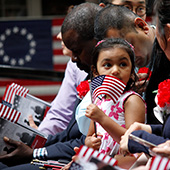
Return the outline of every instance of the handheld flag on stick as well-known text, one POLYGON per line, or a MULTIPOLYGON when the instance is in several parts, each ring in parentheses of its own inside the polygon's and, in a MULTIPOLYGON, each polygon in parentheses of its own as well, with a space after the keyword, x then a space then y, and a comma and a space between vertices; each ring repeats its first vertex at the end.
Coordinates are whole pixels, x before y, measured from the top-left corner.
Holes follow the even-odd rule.
POLYGON ((116 104, 119 98, 123 93, 126 86, 126 84, 124 82, 117 78, 109 75, 101 75, 99 76, 94 78, 91 83, 92 97, 93 103, 94 103, 98 96, 103 94, 107 95, 113 100, 114 104, 116 104))
MULTIPOLYGON (((88 80, 90 89, 91 99, 91 101, 93 104, 92 93, 91 80, 88 80)), ((95 135, 97 139, 97 131, 96 126, 96 122, 94 120, 94 125, 95 135)))

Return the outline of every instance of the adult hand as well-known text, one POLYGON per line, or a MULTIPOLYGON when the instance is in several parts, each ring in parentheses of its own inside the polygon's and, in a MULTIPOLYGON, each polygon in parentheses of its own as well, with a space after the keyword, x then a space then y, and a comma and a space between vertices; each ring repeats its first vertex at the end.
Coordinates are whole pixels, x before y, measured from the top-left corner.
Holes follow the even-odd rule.
POLYGON ((38 127, 35 123, 33 119, 33 116, 31 115, 30 114, 28 118, 29 124, 30 126, 35 129, 38 129, 38 127))
POLYGON ((4 137, 4 141, 8 144, 15 148, 15 150, 8 154, 2 155, 0 157, 0 162, 1 162, 7 165, 8 166, 12 166, 20 164, 28 163, 32 160, 33 156, 33 149, 32 149, 28 146, 25 144, 21 142, 10 139, 6 137, 4 137))
POLYGON ((120 145, 120 153, 124 155, 130 154, 129 153, 128 147, 128 143, 129 133, 130 135, 133 131, 138 130, 143 130, 149 132, 147 133, 151 133, 152 131, 150 125, 143 124, 141 123, 136 122, 134 123, 133 123, 121 138, 120 145))
POLYGON ((159 145, 150 149, 151 151, 155 153, 164 157, 168 157, 170 160, 170 140, 166 141, 166 142, 159 145))
POLYGON ((139 94, 143 94, 141 93, 145 92, 146 88, 148 84, 148 80, 144 80, 148 77, 148 74, 146 73, 138 73, 137 76, 138 79, 135 84, 135 89, 134 90, 138 92, 139 94))

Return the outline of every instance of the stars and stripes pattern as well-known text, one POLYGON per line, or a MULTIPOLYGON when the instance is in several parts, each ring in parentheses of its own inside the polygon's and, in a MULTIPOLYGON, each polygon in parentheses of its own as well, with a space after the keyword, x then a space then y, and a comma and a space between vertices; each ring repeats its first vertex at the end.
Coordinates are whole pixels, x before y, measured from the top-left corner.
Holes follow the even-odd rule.
POLYGON ((13 109, 5 105, 1 104, 0 105, 0 117, 1 117, 12 122, 17 123, 21 115, 21 113, 16 110, 13 109))
POLYGON ((91 83, 92 97, 93 104, 95 102, 96 98, 100 95, 104 94, 107 95, 113 100, 114 104, 116 104, 119 98, 123 93, 126 86, 126 84, 124 82, 117 78, 109 75, 101 75, 99 76, 94 78, 91 83))
POLYGON ((109 166, 113 166, 117 165, 117 160, 113 158, 108 155, 106 155, 102 153, 101 153, 98 151, 88 147, 84 145, 82 145, 76 155, 78 156, 78 158, 82 159, 87 162, 88 161, 89 161, 91 157, 97 158, 99 160, 104 162, 105 163, 111 165, 109 166))
POLYGON ((12 104, 14 100, 15 96, 16 95, 26 97, 27 93, 28 95, 29 90, 26 88, 17 84, 13 83, 11 85, 7 85, 3 98, 3 101, 8 102, 6 103, 12 104))
MULTIPOLYGON (((69 56, 63 56, 61 44, 61 41, 57 39, 57 35, 60 31, 62 23, 63 23, 64 17, 59 17, 47 20, 40 19, 42 20, 16 20, 0 21, 0 64, 7 65, 23 67, 31 67, 39 69, 52 69, 56 71, 65 71, 66 66, 69 59, 69 56), (15 41, 11 41, 16 37, 20 37, 15 41), (20 39, 22 43, 18 43, 16 42, 20 39), (11 56, 15 54, 16 58, 11 56), (11 49, 6 48, 11 46, 11 49), (24 52, 24 47, 27 49, 24 52)), ((4 78, 0 78, 0 101, 2 101, 2 97, 4 93, 7 84, 14 82, 28 88, 30 90, 30 94, 39 98, 46 101, 50 102, 54 99, 58 92, 60 88, 61 82, 48 81, 44 80, 18 79, 4 78)))
POLYGON ((158 156, 154 156, 151 161, 151 163, 149 169, 150 170, 169 170, 170 168, 170 159, 169 159, 165 157, 158 156))

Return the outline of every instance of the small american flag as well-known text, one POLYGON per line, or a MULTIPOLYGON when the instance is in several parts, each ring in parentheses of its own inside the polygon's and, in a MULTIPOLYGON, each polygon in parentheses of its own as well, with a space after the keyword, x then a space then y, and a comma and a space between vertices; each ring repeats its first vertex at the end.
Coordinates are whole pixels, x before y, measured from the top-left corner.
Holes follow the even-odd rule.
POLYGON ((169 170, 170 168, 170 159, 169 159, 165 157, 158 156, 154 156, 152 159, 149 170, 169 170))
POLYGON ((28 89, 24 87, 14 83, 10 84, 12 85, 8 85, 6 89, 3 97, 3 101, 7 102, 8 103, 12 104, 15 97, 15 95, 26 97, 26 96, 29 91, 28 89))
POLYGON ((98 159, 99 160, 104 162, 105 163, 111 165, 109 166, 113 166, 117 165, 117 160, 113 158, 108 155, 102 154, 104 153, 99 153, 99 151, 95 150, 84 145, 82 145, 76 155, 81 159, 82 159, 86 162, 90 160, 90 158, 92 158, 93 157, 98 159))
POLYGON ((108 95, 113 101, 115 105, 116 103, 121 95, 122 95, 124 90, 126 86, 126 84, 119 79, 115 77, 108 75, 101 75, 99 76, 94 78, 91 83, 92 97, 93 103, 94 103, 96 99, 99 95, 103 94, 108 95))
POLYGON ((0 117, 1 117, 12 122, 17 123, 19 119, 19 118, 21 115, 21 113, 16 110, 13 109, 9 107, 2 104, 0 104, 0 117))

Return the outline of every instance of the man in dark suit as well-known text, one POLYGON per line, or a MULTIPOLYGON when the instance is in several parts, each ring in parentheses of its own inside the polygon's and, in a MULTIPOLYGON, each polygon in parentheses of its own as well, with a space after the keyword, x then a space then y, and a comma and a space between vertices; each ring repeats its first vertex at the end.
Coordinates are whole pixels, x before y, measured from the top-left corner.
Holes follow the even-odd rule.
MULTIPOLYGON (((38 169, 40 167, 28 164, 33 158, 36 158, 44 160, 53 160, 64 159, 70 161, 72 157, 75 153, 74 151, 74 147, 78 147, 84 144, 85 136, 81 134, 79 130, 76 122, 74 112, 72 118, 66 130, 53 136, 49 136, 44 148, 32 149, 23 143, 9 139, 5 137, 4 140, 9 144, 17 148, 14 151, 8 154, 0 156, 1 165, 0 163, 0 169, 18 169, 16 170, 22 169, 26 170, 27 169, 38 169)), ((96 15, 101 8, 97 4, 91 3, 83 3, 74 8, 66 17, 63 23, 62 28, 62 32, 63 40, 67 47, 72 50, 73 54, 72 60, 77 63, 79 68, 88 72, 90 71, 90 66, 92 54, 92 50, 96 43, 94 39, 94 20, 96 15)), ((75 106, 79 103, 78 99, 75 106)))

